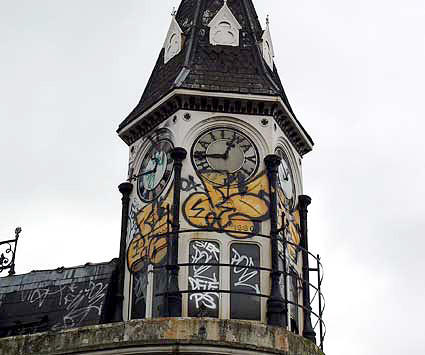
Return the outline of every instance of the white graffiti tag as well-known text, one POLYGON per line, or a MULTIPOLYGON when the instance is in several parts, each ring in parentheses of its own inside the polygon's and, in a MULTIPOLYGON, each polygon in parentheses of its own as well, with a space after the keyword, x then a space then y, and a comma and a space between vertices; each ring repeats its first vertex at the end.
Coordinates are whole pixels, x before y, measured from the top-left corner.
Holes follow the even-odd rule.
POLYGON ((237 287, 240 286, 245 287, 255 290, 256 294, 260 294, 260 288, 258 284, 251 281, 253 279, 258 275, 258 270, 254 270, 250 268, 246 268, 246 266, 251 267, 255 266, 254 262, 252 257, 249 257, 245 255, 241 255, 236 249, 232 248, 233 257, 232 255, 231 265, 237 265, 231 269, 233 269, 233 273, 238 275, 239 277, 237 282, 233 285, 237 287))
MULTIPOLYGON (((191 290, 196 291, 213 291, 219 289, 219 281, 215 272, 211 272, 211 268, 218 268, 212 265, 204 265, 196 266, 192 266, 193 275, 189 276, 189 281, 191 290)), ((196 241, 193 245, 194 254, 192 255, 190 260, 192 264, 203 264, 218 263, 219 261, 220 250, 213 243, 202 241, 196 241)), ((190 300, 194 300, 196 308, 198 309, 202 306, 213 310, 217 309, 217 303, 219 296, 219 294, 215 292, 203 292, 199 293, 192 293, 190 296, 190 300)))
POLYGON ((41 310, 48 299, 54 299, 63 314, 63 321, 54 325, 51 330, 57 330, 70 328, 79 326, 86 320, 90 313, 94 312, 99 317, 101 314, 108 285, 101 282, 96 283, 91 280, 86 288, 74 284, 59 286, 54 286, 35 289, 28 292, 22 290, 21 301, 36 305, 41 310))

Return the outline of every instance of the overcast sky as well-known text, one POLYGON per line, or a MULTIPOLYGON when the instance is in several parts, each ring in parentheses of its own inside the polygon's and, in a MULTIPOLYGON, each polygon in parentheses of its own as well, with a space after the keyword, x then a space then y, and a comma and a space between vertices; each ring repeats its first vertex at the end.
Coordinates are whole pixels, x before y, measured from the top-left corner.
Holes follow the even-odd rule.
MULTIPOLYGON (((321 254, 325 266, 326 318, 328 329, 325 351, 329 355, 425 354, 425 339, 423 326, 425 291, 424 280, 425 212, 423 207, 425 174, 424 154, 425 32, 425 2, 421 0, 320 0, 256 0, 255 4, 261 19, 270 13, 277 67, 295 112, 316 143, 315 150, 304 158, 304 189, 314 199, 310 211, 310 242, 312 250, 321 254)), ((162 45, 170 22, 170 12, 179 0, 0 0, 0 239, 11 237, 16 226, 23 227, 17 258, 17 272, 105 261, 118 256, 120 232, 120 196, 116 186, 125 180, 127 169, 127 147, 114 133, 117 127, 139 100, 162 45)))

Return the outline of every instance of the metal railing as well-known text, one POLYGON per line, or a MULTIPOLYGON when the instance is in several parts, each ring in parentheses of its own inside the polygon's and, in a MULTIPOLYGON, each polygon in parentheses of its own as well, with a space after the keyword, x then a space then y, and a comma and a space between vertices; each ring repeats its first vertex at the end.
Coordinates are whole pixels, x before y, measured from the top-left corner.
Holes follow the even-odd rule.
MULTIPOLYGON (((288 295, 287 289, 288 285, 287 278, 295 276, 302 289, 308 288, 313 291, 310 303, 307 305, 292 301, 287 298, 283 300, 286 304, 286 309, 288 309, 288 305, 292 305, 302 310, 303 313, 307 312, 314 320, 313 330, 319 335, 318 344, 323 351, 326 332, 326 326, 323 319, 323 315, 325 308, 325 300, 322 289, 323 278, 324 274, 320 256, 314 254, 297 244, 287 240, 282 236, 283 229, 279 230, 278 241, 282 243, 283 247, 282 255, 287 255, 288 246, 295 249, 297 253, 306 253, 310 259, 315 261, 315 267, 308 270, 310 274, 317 273, 316 283, 311 283, 303 279, 301 275, 289 271, 289 267, 285 270, 279 270, 279 275, 284 278, 283 286, 285 289, 283 294, 288 295)), ((159 238, 169 238, 173 233, 178 235, 192 233, 218 233, 222 234, 226 233, 239 234, 243 235, 247 238, 257 237, 271 239, 271 236, 257 233, 229 230, 223 229, 219 230, 211 228, 199 228, 195 229, 188 229, 172 232, 169 230, 165 233, 153 235, 150 237, 159 238)), ((251 296, 255 296, 261 298, 270 298, 269 294, 260 293, 237 291, 227 289, 201 290, 195 289, 187 289, 169 292, 168 288, 165 292, 154 293, 154 297, 160 297, 174 295, 209 293, 226 294, 237 294, 251 296)), ((153 268, 157 270, 165 269, 168 273, 172 267, 188 267, 211 266, 221 268, 225 267, 230 269, 236 267, 236 264, 213 263, 182 263, 175 265, 171 265, 167 263, 166 265, 158 265, 153 268)), ((272 273, 273 269, 256 266, 246 266, 238 265, 237 268, 261 271, 272 273)), ((239 243, 243 243, 245 239, 236 239, 235 242, 239 243)))
POLYGON ((0 276, 3 271, 9 270, 8 276, 11 276, 15 274, 15 269, 16 251, 19 238, 22 229, 19 227, 15 229, 15 238, 10 240, 0 241, 0 276))

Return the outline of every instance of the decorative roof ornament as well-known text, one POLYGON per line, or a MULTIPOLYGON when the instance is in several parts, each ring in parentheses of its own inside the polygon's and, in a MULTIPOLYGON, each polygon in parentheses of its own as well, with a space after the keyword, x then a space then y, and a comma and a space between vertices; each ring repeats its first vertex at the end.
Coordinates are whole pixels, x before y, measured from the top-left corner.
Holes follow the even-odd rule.
POLYGON ((165 51, 164 54, 164 64, 165 64, 178 54, 179 54, 182 49, 183 45, 183 32, 181 28, 176 19, 176 11, 174 7, 171 14, 172 20, 163 47, 165 51))
POLYGON ((263 34, 262 39, 262 47, 263 57, 270 69, 273 70, 274 66, 274 50, 272 41, 271 36, 269 24, 270 24, 270 19, 269 15, 267 15, 266 22, 266 29, 263 34))
POLYGON ((218 12, 208 25, 210 29, 210 43, 213 45, 236 46, 235 47, 239 46, 239 32, 242 28, 230 9, 227 4, 227 0, 224 0, 223 6, 218 12))

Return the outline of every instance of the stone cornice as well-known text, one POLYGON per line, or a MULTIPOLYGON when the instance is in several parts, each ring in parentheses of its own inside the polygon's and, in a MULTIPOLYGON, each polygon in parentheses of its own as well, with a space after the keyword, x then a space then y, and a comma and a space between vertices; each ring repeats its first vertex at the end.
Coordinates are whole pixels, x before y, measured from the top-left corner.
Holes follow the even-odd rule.
POLYGON ((120 127, 118 131, 119 135, 129 146, 153 130, 160 124, 169 118, 179 110, 203 111, 215 113, 237 114, 241 114, 261 116, 272 116, 298 152, 302 156, 311 151, 313 146, 312 140, 298 122, 291 114, 280 98, 272 96, 229 94, 209 92, 176 89, 164 97, 159 103, 143 113, 136 119, 125 126, 120 127))
POLYGON ((313 355, 324 355, 313 343, 282 328, 268 326, 250 321, 221 320, 205 318, 163 318, 165 319, 142 320, 73 329, 56 332, 49 332, 23 336, 19 336, 0 339, 0 355, 49 354, 53 355, 74 354, 145 354, 168 354, 177 352, 181 354, 239 354, 252 355, 256 354, 313 355))

